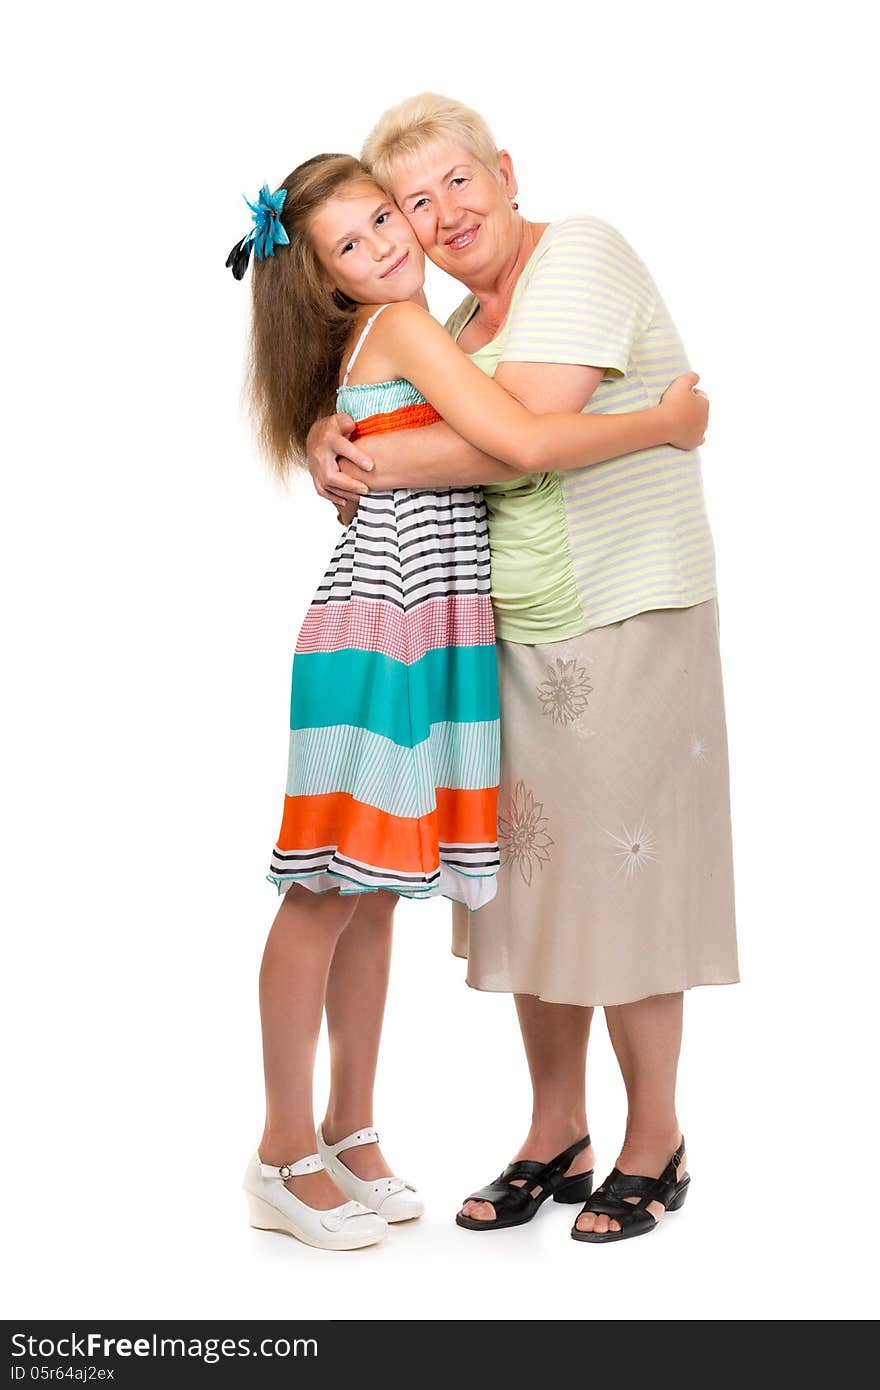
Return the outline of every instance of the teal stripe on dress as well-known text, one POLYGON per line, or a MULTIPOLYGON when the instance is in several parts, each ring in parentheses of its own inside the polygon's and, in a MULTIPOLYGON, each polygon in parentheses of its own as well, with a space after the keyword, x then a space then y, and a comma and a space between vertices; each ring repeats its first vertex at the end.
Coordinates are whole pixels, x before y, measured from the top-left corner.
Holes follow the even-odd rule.
POLYGON ((431 650, 409 666, 376 652, 345 649, 333 652, 298 653, 294 661, 290 729, 315 728, 344 724, 367 729, 409 749, 428 739, 432 724, 482 722, 499 718, 496 647, 492 646, 452 647, 431 650))
POLYGON ((357 384, 339 388, 337 392, 337 410, 350 414, 357 422, 372 415, 388 413, 409 405, 425 403, 425 397, 407 380, 401 379, 389 382, 357 384))
POLYGON ((416 817, 427 815, 436 808, 436 787, 478 789, 497 786, 499 779, 499 722, 434 725, 427 740, 411 749, 359 728, 344 725, 318 729, 291 730, 287 795, 292 796, 322 795, 337 792, 345 792, 362 802, 395 816, 416 817))
POLYGON ((432 726, 430 739, 431 753, 436 778, 435 785, 453 789, 474 789, 497 786, 500 780, 500 725, 497 719, 480 723, 464 724, 443 723, 432 726))

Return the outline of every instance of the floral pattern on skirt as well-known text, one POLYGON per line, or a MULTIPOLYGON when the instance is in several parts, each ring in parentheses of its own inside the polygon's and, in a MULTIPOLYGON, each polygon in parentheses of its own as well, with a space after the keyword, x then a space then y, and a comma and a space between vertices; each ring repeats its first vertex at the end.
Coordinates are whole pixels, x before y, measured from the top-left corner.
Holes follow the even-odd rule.
POLYGON ((649 611, 562 642, 531 645, 498 641, 501 718, 501 782, 498 829, 502 863, 495 900, 475 912, 454 905, 453 950, 468 959, 468 983, 477 989, 531 994, 553 1003, 612 1005, 704 984, 738 980, 726 728, 720 657, 717 599, 687 608, 649 611))

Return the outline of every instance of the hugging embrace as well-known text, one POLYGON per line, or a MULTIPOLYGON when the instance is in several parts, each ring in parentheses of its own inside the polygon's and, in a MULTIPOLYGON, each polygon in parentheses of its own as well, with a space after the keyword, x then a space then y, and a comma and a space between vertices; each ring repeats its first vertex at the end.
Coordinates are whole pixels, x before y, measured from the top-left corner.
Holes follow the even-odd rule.
POLYGON ((686 988, 737 981, 727 754, 713 544, 705 510, 698 452, 709 413, 669 313, 646 267, 617 230, 590 214, 545 223, 521 215, 513 163, 478 114, 454 100, 424 93, 384 113, 360 154, 312 157, 252 204, 253 227, 227 261, 239 280, 251 265, 253 304, 251 393, 261 446, 281 475, 307 463, 319 494, 334 503, 344 530, 300 630, 293 665, 288 776, 283 817, 268 876, 282 896, 259 973, 266 1099, 265 1129, 243 1179, 252 1226, 286 1231, 313 1247, 345 1250, 380 1242, 391 1224, 421 1215, 421 1196, 386 1164, 373 1125, 373 1091, 398 896, 451 898, 454 951, 467 959, 470 986, 514 995, 533 1088, 532 1120, 519 1152, 494 1181, 466 1196, 455 1220, 470 1233, 528 1223, 548 1198, 581 1206, 570 1235, 588 1244, 646 1235, 685 1201, 690 1180, 674 1096, 686 988), (627 1093, 628 1119, 615 1167, 596 1189, 584 1098, 587 1047, 594 1006, 602 1006, 627 1093), (424 293, 425 255, 468 291, 444 328, 429 316, 424 293), (313 1064, 325 1010, 331 1050, 331 1091, 317 1131, 312 1106, 313 1064))

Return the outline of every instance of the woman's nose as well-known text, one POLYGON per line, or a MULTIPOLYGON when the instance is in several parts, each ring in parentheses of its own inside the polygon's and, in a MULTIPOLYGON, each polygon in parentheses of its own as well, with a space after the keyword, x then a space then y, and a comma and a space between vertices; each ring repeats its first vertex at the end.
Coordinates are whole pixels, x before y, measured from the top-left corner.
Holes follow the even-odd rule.
POLYGON ((439 226, 445 229, 455 226, 462 214, 456 197, 450 196, 440 196, 437 200, 435 205, 439 226))

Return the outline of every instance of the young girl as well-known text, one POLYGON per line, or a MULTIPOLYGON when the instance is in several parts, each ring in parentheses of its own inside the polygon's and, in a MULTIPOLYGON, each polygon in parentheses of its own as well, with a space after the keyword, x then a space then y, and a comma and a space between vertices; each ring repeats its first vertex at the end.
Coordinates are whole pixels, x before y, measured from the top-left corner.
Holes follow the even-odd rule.
MULTIPOLYGON (((412 1186, 390 1174, 372 1127, 372 1095, 390 959, 392 916, 397 897, 449 896, 479 908, 494 893, 499 727, 485 506, 478 485, 368 493, 347 526, 300 632, 294 664, 287 796, 269 878, 285 896, 268 937, 260 979, 267 1108, 264 1134, 244 1176, 252 1226, 282 1230, 321 1248, 349 1249, 377 1242, 391 1223, 420 1215, 424 1206, 412 1186), (331 1054, 331 1092, 323 1125, 314 1134, 312 1075, 321 1018, 326 1009, 331 1054)), ((473 365, 425 310, 423 253, 405 218, 353 157, 323 154, 296 169, 273 195, 265 187, 253 207, 254 228, 227 261, 240 279, 254 250, 252 394, 262 446, 282 475, 302 459, 308 427, 334 402, 358 422, 359 434, 420 427, 441 418, 498 463, 487 464, 480 482, 593 463, 666 442, 690 449, 702 441, 706 401, 694 394, 692 374, 675 382, 658 407, 628 415, 533 415, 473 365)))

